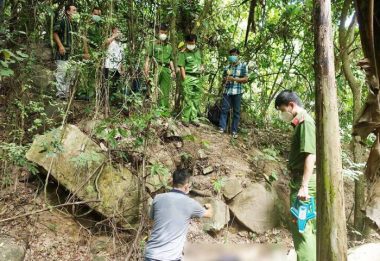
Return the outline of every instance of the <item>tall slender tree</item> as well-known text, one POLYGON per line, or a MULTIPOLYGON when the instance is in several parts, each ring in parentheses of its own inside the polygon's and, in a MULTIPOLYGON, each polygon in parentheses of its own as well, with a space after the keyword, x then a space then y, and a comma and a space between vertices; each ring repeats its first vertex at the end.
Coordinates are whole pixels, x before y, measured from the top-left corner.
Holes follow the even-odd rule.
MULTIPOLYGON (((360 112, 362 105, 362 87, 360 83, 356 78, 351 68, 350 63, 352 59, 351 51, 354 40, 354 26, 356 23, 356 14, 352 19, 351 23, 347 29, 346 25, 350 15, 350 10, 354 3, 350 0, 345 0, 343 4, 340 21, 339 33, 340 56, 342 64, 342 69, 346 80, 351 90, 353 97, 353 125, 358 117, 360 116, 360 112)), ((364 232, 365 216, 362 210, 365 203, 365 176, 361 174, 355 182, 355 198, 354 221, 354 226, 356 230, 362 233, 364 232)), ((359 163, 364 161, 364 157, 363 154, 364 148, 356 137, 354 137, 352 143, 352 150, 355 163, 359 163)))
POLYGON ((339 128, 337 101, 337 91, 335 79, 335 75, 332 26, 331 19, 331 4, 330 0, 314 0, 314 29, 315 33, 314 37, 316 51, 315 54, 315 70, 316 80, 315 84, 316 98, 317 126, 317 221, 317 259, 321 261, 342 261, 347 260, 347 248, 346 225, 344 202, 344 196, 339 128))

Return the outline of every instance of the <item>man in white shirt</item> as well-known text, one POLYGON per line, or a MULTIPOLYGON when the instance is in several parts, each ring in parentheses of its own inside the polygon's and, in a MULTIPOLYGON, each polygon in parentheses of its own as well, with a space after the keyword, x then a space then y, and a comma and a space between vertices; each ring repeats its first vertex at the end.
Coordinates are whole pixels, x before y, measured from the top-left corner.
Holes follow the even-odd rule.
POLYGON ((118 98, 116 97, 118 92, 123 90, 120 90, 121 82, 122 81, 120 76, 124 74, 125 72, 123 64, 124 50, 124 45, 120 42, 121 34, 117 26, 112 27, 112 36, 105 41, 105 44, 107 48, 105 60, 104 65, 105 93, 105 99, 109 99, 111 103, 117 102, 118 98))

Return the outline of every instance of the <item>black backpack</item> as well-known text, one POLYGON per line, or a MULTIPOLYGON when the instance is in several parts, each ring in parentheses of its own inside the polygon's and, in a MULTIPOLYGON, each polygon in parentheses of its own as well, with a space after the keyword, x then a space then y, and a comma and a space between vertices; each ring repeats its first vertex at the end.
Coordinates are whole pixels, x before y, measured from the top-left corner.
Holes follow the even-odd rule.
POLYGON ((221 101, 219 100, 217 100, 213 106, 209 105, 208 104, 207 111, 207 117, 211 123, 217 126, 219 126, 219 120, 221 113, 221 101))

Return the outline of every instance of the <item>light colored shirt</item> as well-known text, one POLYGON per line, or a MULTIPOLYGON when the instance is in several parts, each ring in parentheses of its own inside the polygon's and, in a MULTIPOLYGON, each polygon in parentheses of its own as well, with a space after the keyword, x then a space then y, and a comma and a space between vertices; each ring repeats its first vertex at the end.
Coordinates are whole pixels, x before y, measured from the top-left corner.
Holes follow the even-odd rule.
POLYGON ((109 45, 106 54, 105 63, 104 67, 108 69, 110 69, 119 70, 123 59, 124 46, 118 41, 114 40, 109 45))
POLYGON ((153 229, 145 251, 145 257, 162 261, 172 261, 181 259, 191 217, 192 218, 198 218, 203 217, 206 211, 199 203, 185 194, 177 190, 173 190, 170 192, 158 195, 154 198, 150 214, 150 216, 154 221, 153 229))

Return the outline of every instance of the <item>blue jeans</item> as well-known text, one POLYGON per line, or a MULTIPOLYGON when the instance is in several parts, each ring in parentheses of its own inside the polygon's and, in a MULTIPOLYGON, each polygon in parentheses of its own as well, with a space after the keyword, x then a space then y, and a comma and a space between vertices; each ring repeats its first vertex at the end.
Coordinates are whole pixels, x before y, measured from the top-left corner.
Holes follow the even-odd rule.
POLYGON ((223 129, 224 130, 226 130, 227 120, 228 114, 230 110, 230 107, 232 107, 233 112, 232 127, 231 131, 237 133, 238 129, 238 126, 240 118, 240 110, 241 106, 242 94, 230 95, 224 94, 223 96, 221 113, 219 123, 219 127, 223 129))

